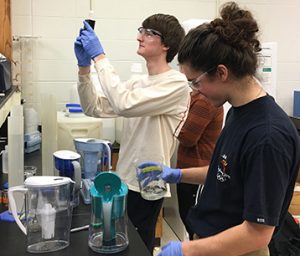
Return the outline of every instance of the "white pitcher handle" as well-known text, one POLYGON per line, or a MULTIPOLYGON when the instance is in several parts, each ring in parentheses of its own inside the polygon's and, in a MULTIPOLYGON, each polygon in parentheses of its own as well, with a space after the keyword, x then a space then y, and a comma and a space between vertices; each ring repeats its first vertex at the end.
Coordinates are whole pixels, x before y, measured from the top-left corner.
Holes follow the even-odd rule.
POLYGON ((24 234, 27 235, 26 229, 25 227, 20 220, 18 216, 16 204, 13 194, 15 192, 19 192, 24 194, 29 190, 23 186, 15 186, 8 189, 8 195, 9 205, 12 212, 12 214, 17 224, 24 234))
POLYGON ((81 183, 81 167, 79 162, 77 161, 72 161, 72 163, 74 170, 74 174, 75 184, 76 182, 75 187, 75 189, 78 190, 80 189, 81 183))
POLYGON ((106 149, 108 155, 107 156, 108 160, 107 158, 107 163, 108 169, 106 170, 110 171, 112 168, 111 152, 111 149, 109 145, 110 143, 110 141, 104 140, 102 143, 105 145, 106 149))

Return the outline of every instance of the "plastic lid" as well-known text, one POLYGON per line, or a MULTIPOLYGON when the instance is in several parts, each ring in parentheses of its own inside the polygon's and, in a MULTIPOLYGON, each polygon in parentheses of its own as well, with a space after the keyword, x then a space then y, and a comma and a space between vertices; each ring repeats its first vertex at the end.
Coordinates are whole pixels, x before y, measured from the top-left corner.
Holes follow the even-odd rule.
MULTIPOLYGON (((114 195, 120 194, 119 193, 119 191, 121 187, 121 180, 117 174, 113 172, 107 171, 109 172, 101 172, 95 177, 94 181, 94 185, 99 194, 103 196, 104 201, 108 202, 112 200, 114 195)), ((93 195, 92 191, 91 192, 93 195)))
POLYGON ((73 182, 69 177, 51 176, 31 176, 24 181, 24 185, 27 187, 42 187, 57 186, 64 185, 69 183, 73 183, 73 182))
POLYGON ((80 158, 80 154, 77 153, 69 150, 60 150, 53 153, 53 155, 57 158, 67 160, 76 160, 80 158))
POLYGON ((80 109, 81 105, 80 104, 74 103, 70 103, 66 104, 66 106, 67 108, 72 107, 79 107, 80 109))
POLYGON ((82 113, 83 112, 82 108, 79 107, 73 108, 74 107, 68 109, 69 113, 82 113))

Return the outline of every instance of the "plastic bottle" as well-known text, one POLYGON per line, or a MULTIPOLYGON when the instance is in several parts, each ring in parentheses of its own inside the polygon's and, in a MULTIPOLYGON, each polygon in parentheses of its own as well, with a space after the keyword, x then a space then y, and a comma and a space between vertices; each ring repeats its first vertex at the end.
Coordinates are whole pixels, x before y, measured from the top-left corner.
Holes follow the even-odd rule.
POLYGON ((8 172, 8 145, 6 145, 4 150, 1 151, 2 159, 2 173, 3 173, 7 174, 8 172))
POLYGON ((42 176, 54 176, 53 158, 53 154, 57 149, 57 124, 56 95, 46 93, 41 95, 41 99, 43 104, 41 111, 42 135, 42 176))
MULTIPOLYGON (((24 126, 23 105, 16 105, 11 108, 10 115, 7 119, 8 147, 8 183, 9 187, 19 186, 24 184, 24 126)), ((22 194, 18 193, 15 198, 16 203, 18 212, 22 211, 24 203, 24 198, 22 194)), ((10 207, 8 211, 11 211, 10 207)))
MULTIPOLYGON (((23 105, 17 105, 12 107, 10 114, 8 118, 8 126, 7 130, 8 134, 8 167, 9 171, 8 180, 9 187, 18 186, 24 184, 24 124, 23 109, 23 105)), ((18 203, 17 203, 17 205, 23 205, 18 203)), ((17 201, 20 199, 18 197, 17 201)), ((22 203, 24 200, 22 198, 22 203)), ((21 195, 20 198, 21 200, 21 195)))

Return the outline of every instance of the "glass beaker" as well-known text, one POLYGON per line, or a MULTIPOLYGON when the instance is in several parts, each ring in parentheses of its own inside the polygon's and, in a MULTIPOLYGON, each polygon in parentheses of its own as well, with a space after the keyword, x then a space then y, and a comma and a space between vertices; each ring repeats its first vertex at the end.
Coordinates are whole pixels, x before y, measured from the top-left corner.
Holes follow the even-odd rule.
POLYGON ((135 162, 136 171, 141 195, 144 199, 149 200, 156 200, 160 199, 166 195, 167 191, 167 186, 165 181, 161 178, 162 170, 162 157, 158 156, 145 156, 144 159, 136 159, 135 162))

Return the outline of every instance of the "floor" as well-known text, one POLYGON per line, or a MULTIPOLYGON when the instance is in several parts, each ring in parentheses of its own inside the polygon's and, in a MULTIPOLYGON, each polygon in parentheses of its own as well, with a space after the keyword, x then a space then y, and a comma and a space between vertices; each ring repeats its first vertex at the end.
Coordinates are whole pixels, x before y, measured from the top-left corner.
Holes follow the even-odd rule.
MULTIPOLYGON (((180 218, 177 200, 176 185, 172 184, 171 183, 170 188, 172 196, 173 197, 165 198, 163 206, 163 213, 164 219, 163 217, 162 237, 160 242, 161 246, 163 246, 168 243, 168 242, 173 240, 180 241, 187 239, 186 232, 183 224, 180 218)), ((160 251, 160 247, 156 247, 154 251, 153 256, 157 256, 160 251)))

